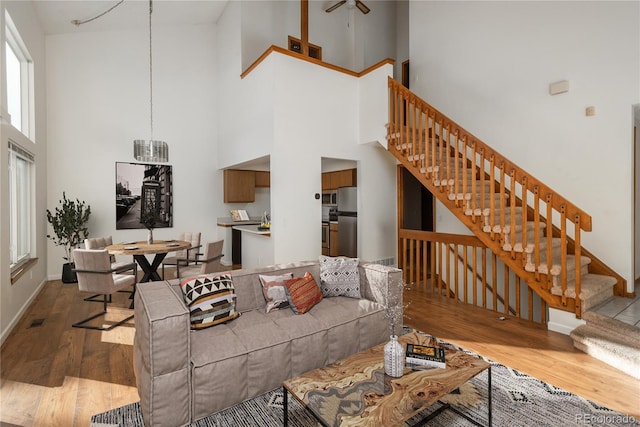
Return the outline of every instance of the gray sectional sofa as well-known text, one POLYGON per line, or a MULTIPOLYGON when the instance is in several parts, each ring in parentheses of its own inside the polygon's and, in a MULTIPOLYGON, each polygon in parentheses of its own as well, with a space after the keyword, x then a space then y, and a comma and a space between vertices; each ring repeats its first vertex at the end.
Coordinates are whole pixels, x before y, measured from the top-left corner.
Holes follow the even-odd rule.
POLYGON ((305 314, 296 315, 289 307, 267 313, 258 274, 283 274, 291 271, 297 277, 309 271, 320 285, 320 268, 317 261, 277 265, 249 270, 235 270, 231 272, 237 297, 236 309, 243 314, 235 320, 201 330, 190 330, 190 316, 177 280, 139 284, 135 298, 135 319, 134 362, 141 409, 146 426, 182 426, 280 386, 284 380, 330 363, 388 340, 390 333, 387 307, 390 302, 402 308, 402 272, 396 268, 360 262, 359 267, 361 299, 342 297, 327 297, 305 314))

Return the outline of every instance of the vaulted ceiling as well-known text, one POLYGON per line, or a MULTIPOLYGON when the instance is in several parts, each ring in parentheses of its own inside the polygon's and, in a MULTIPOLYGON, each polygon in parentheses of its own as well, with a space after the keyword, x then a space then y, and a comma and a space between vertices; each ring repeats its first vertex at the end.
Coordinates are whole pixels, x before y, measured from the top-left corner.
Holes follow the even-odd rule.
MULTIPOLYGON (((144 28, 148 27, 149 2, 145 0, 125 0, 118 6, 119 0, 98 0, 94 1, 86 0, 35 0, 34 7, 46 35, 92 31, 105 31, 144 28), (82 21, 95 17, 108 10, 113 6, 117 6, 105 15, 91 22, 78 26, 71 23, 74 19, 82 21)), ((153 0, 153 27, 167 25, 185 25, 215 23, 224 10, 228 0, 153 0)))

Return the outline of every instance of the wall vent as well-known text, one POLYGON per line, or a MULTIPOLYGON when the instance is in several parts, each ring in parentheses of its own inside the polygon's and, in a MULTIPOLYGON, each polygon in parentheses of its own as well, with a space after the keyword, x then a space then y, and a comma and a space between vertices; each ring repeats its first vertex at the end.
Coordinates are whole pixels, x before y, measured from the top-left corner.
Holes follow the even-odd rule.
POLYGON ((40 319, 36 319, 32 320, 29 326, 29 328, 37 327, 42 326, 45 320, 44 318, 38 318, 40 319))

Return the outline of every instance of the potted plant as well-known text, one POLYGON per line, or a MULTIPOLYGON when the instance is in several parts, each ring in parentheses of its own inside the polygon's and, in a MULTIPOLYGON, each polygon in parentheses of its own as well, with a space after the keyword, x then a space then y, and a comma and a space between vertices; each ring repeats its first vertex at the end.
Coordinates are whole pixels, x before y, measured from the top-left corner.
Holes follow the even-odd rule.
POLYGON ((73 250, 79 246, 89 235, 87 225, 86 227, 91 211, 90 206, 83 201, 67 199, 63 191, 63 199, 59 201, 61 206, 55 208, 55 214, 47 208, 47 219, 53 229, 53 235, 46 235, 57 245, 63 246, 65 251, 65 256, 64 258, 67 262, 63 264, 62 283, 74 283, 78 281, 73 270, 75 266, 73 262, 73 250))

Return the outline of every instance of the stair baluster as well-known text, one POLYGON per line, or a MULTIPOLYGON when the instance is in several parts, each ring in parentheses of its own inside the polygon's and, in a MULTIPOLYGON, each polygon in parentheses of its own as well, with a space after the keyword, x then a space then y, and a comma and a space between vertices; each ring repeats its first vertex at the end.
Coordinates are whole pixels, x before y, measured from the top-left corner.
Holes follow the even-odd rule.
MULTIPOLYGON (((404 87, 390 78, 388 139, 390 150, 399 161, 499 257, 519 278, 524 280, 531 289, 553 307, 575 312, 579 317, 583 308, 579 299, 584 293, 581 278, 592 271, 593 259, 581 257, 580 232, 591 230, 591 217, 566 199, 551 190, 547 186, 481 141, 404 87), (567 235, 567 220, 574 223, 573 241, 567 235), (546 206, 545 218, 541 206, 546 206), (572 256, 576 265, 570 262, 572 256)), ((614 277, 616 294, 624 294, 626 288, 624 279, 598 260, 595 271, 614 277)), ((424 264, 428 258, 428 253, 437 258, 436 249, 425 244, 411 250, 420 252, 424 264)), ((439 287, 442 280, 431 275, 432 288, 439 287)), ((422 277, 425 282, 428 272, 413 271, 414 278, 422 277)), ((476 254, 469 259, 466 253, 461 257, 474 264, 478 262, 476 254)), ((589 282, 591 295, 596 281, 592 276, 589 282)), ((478 297, 472 287, 475 302, 478 297)), ((405 241, 402 250, 407 250, 405 241)))

